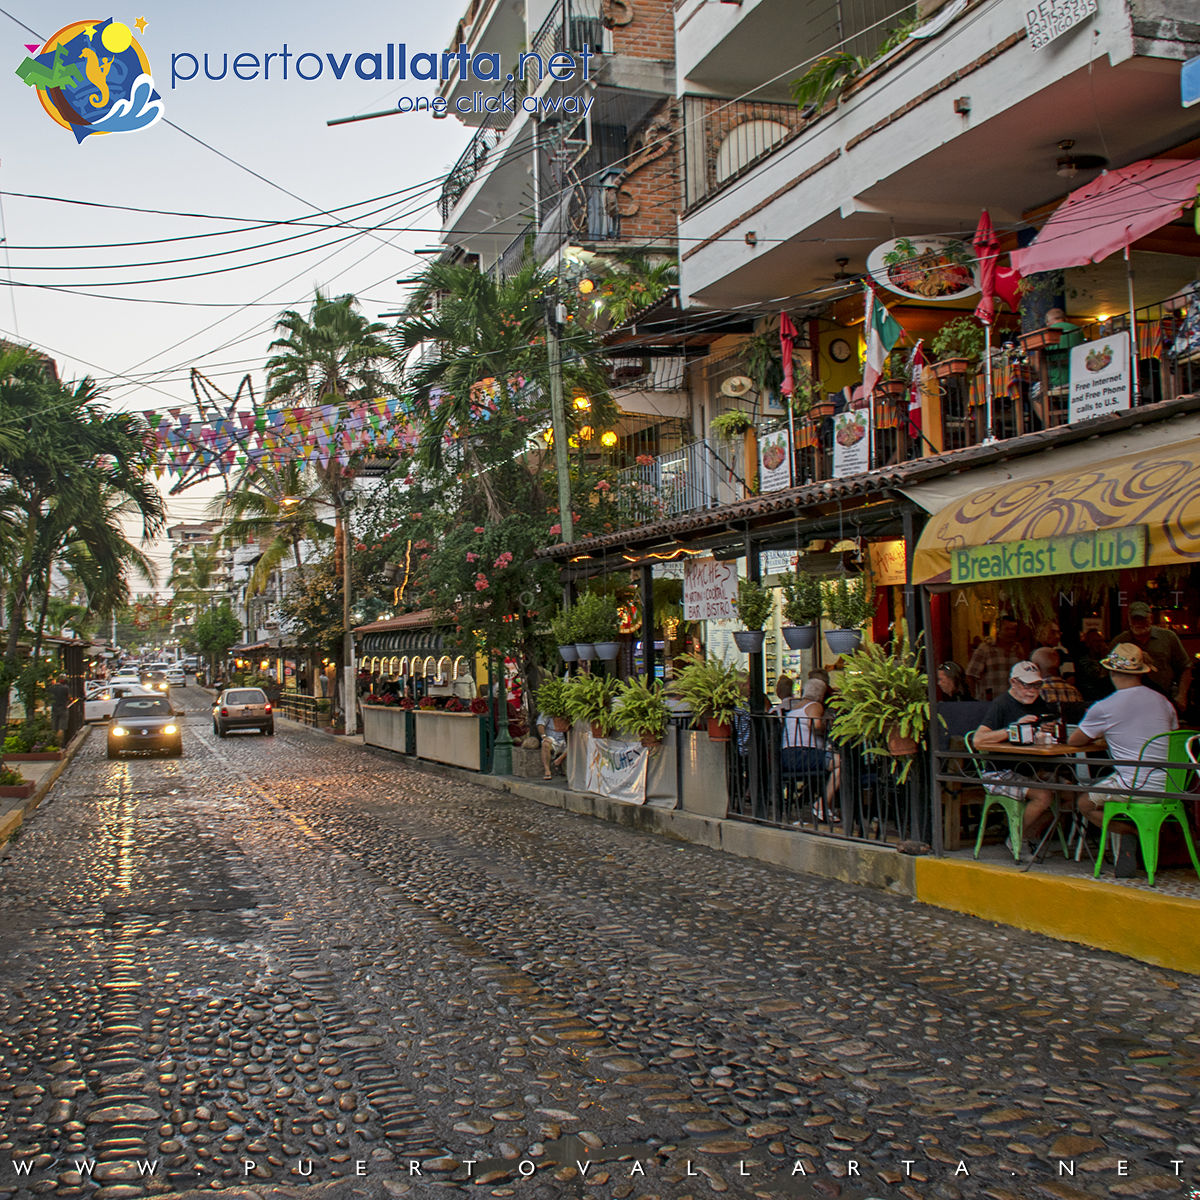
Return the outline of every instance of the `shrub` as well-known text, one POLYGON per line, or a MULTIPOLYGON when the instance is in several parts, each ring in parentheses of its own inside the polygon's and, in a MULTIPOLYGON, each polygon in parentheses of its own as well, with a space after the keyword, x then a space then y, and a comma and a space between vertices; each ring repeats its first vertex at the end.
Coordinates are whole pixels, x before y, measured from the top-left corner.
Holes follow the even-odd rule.
POLYGON ((553 677, 548 679, 536 690, 536 701, 539 712, 554 718, 570 719, 568 700, 568 685, 566 681, 553 677))
POLYGON ((868 595, 866 581, 860 576, 852 577, 843 575, 823 585, 823 602, 824 614, 832 626, 839 629, 857 629, 863 627, 874 614, 874 605, 868 595))
POLYGON ((773 606, 773 595, 759 583, 744 577, 738 581, 738 593, 733 605, 745 628, 749 630, 762 630, 773 606))
POLYGON ((571 721, 581 721, 597 726, 606 735, 614 731, 618 724, 612 709, 612 704, 621 686, 616 680, 608 676, 581 674, 568 681, 565 687, 567 716, 571 721))
POLYGON ((742 689, 746 674, 739 668, 712 657, 706 659, 699 655, 692 655, 681 673, 670 685, 669 692, 687 704, 692 711, 692 725, 697 726, 704 717, 710 717, 722 724, 730 724, 735 711, 744 701, 742 689))
POLYGON ((795 625, 806 625, 819 623, 822 613, 822 594, 820 581, 814 576, 798 572, 793 572, 783 577, 782 585, 784 597, 782 608, 784 618, 795 625))

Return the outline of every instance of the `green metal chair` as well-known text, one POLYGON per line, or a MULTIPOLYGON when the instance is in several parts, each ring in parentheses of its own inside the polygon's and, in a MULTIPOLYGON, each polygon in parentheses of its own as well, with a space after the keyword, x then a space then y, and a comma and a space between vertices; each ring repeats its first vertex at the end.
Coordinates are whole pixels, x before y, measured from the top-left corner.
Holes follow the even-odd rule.
MULTIPOLYGON (((1124 817, 1133 823, 1137 830, 1143 863, 1147 872, 1149 885, 1153 886, 1158 862, 1160 837, 1163 824, 1172 817, 1178 821, 1194 868, 1200 878, 1200 863, 1190 832, 1183 801, 1165 794, 1187 792, 1192 782, 1192 769, 1182 767, 1164 768, 1165 778, 1164 795, 1159 798, 1145 797, 1111 798, 1104 804, 1099 851, 1093 878, 1100 876, 1110 823, 1114 818, 1124 817)), ((1186 756, 1194 765, 1197 761, 1196 746, 1200 734, 1191 730, 1179 730, 1155 735, 1146 742, 1138 757, 1144 763, 1148 751, 1157 744, 1166 746, 1166 761, 1179 762, 1186 756)), ((1135 772, 1133 786, 1138 787, 1138 775, 1143 769, 1140 765, 1135 772)), ((1152 765, 1144 768, 1148 771, 1155 769, 1152 765)))
MULTIPOLYGON (((974 851, 974 858, 978 860, 983 841, 988 813, 993 806, 1000 806, 1006 812, 1009 828, 1009 843, 1015 862, 1020 862, 1020 855, 1023 838, 1023 826, 1026 801, 990 792, 985 778, 986 764, 980 757, 974 745, 974 732, 964 734, 965 747, 972 760, 984 791, 984 803, 980 817, 979 830, 974 851)), ((1065 856, 1070 856, 1061 825, 1056 825, 1056 831, 1065 856)))

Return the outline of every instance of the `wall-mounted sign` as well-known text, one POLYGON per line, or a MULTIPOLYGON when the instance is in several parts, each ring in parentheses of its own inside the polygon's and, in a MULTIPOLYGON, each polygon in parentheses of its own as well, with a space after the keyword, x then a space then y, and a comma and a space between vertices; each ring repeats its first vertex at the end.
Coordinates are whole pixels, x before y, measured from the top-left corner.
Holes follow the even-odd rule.
POLYGON ((870 450, 872 435, 871 412, 869 408, 858 408, 838 414, 833 418, 834 431, 833 476, 837 478, 867 472, 870 468, 870 450))
POLYGON ((1098 0, 1037 0, 1027 6, 1025 17, 1028 37, 1032 50, 1039 50, 1056 38, 1098 12, 1098 0))
POLYGON ((1054 537, 959 548, 950 551, 952 583, 970 583, 1031 577, 1041 577, 1143 567, 1146 559, 1147 531, 1145 526, 1133 526, 1054 537))
POLYGON ((969 241, 941 236, 914 236, 889 240, 876 247, 867 258, 867 270, 878 284, 904 297, 924 301, 947 302, 960 300, 979 291, 974 272, 975 253, 969 241))
POLYGON ((732 620, 735 616, 733 601, 737 594, 738 575, 736 563, 731 561, 719 562, 712 558, 702 558, 689 561, 685 564, 684 579, 684 615, 686 620, 732 620))
POLYGON ((789 431, 786 427, 771 433, 759 435, 758 441, 759 455, 759 488, 762 493, 788 488, 791 484, 789 465, 790 449, 789 431))
POLYGON ((890 539, 868 543, 868 556, 872 581, 877 586, 904 586, 907 582, 905 545, 903 539, 890 539))
POLYGON ((1108 413, 1128 409, 1131 403, 1129 338, 1128 331, 1120 331, 1107 337, 1081 344, 1070 349, 1069 370, 1069 419, 1071 423, 1108 413))

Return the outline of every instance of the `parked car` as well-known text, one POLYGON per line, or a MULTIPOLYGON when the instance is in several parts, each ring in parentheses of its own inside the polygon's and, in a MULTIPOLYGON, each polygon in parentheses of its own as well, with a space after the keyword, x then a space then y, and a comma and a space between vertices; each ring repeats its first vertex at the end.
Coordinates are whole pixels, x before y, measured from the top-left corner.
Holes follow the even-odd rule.
POLYGON ((112 717, 115 709, 120 700, 128 696, 160 696, 162 694, 146 688, 137 682, 113 682, 90 698, 86 698, 84 704, 84 716, 85 722, 107 721, 112 717))
POLYGON ((257 728, 264 734, 271 737, 274 733, 273 708, 262 688, 229 688, 221 692, 213 706, 213 733, 224 738, 230 729, 245 728, 257 728))
POLYGON ((84 681, 84 693, 85 699, 90 699, 98 692, 110 686, 110 681, 97 679, 84 681))
POLYGON ((128 753, 165 751, 169 755, 177 757, 182 756, 182 732, 179 720, 181 712, 173 707, 165 696, 149 693, 142 695, 127 695, 118 701, 107 736, 107 756, 112 760, 128 753))

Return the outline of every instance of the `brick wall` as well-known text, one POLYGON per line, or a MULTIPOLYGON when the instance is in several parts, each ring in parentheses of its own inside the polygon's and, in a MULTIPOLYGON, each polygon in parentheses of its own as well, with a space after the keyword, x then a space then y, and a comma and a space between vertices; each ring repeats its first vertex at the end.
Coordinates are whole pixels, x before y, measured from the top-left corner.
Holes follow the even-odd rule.
POLYGON ((677 216, 682 204, 682 150, 677 105, 669 99, 663 103, 639 129, 631 134, 629 152, 636 155, 639 144, 658 143, 665 137, 670 139, 666 152, 638 167, 631 161, 635 168, 622 185, 620 201, 626 212, 636 206, 637 212, 622 217, 621 240, 625 242, 648 242, 665 240, 672 245, 677 234, 677 216), (669 123, 666 131, 661 127, 664 120, 669 123))
POLYGON ((626 25, 615 25, 612 31, 613 53, 664 61, 673 61, 675 56, 674 39, 674 0, 621 0, 620 4, 614 4, 614 15, 619 15, 625 5, 632 14, 632 20, 626 25))

